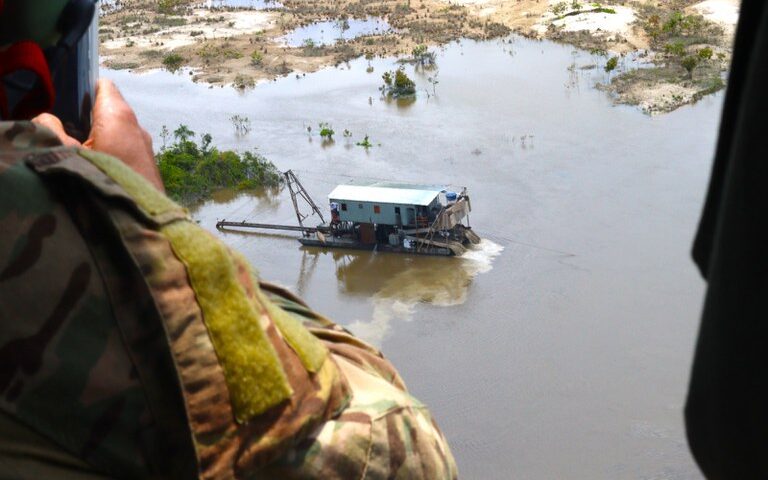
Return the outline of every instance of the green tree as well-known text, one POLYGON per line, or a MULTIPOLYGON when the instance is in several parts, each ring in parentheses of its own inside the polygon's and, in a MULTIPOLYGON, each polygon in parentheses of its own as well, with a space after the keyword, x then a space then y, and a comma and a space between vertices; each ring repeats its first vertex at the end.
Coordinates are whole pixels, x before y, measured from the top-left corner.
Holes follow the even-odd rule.
POLYGON ((326 140, 333 140, 333 136, 335 132, 330 124, 326 122, 323 122, 319 124, 320 133, 319 133, 322 138, 326 140))
POLYGON ((395 73, 395 88, 400 92, 407 94, 411 94, 415 93, 415 84, 406 74, 403 69, 398 69, 395 73))
POLYGON ((195 133, 184 125, 180 125, 174 132, 176 143, 158 153, 156 158, 163 182, 169 195, 177 200, 189 203, 206 197, 215 189, 227 187, 246 189, 261 187, 278 187, 282 183, 282 178, 277 169, 270 161, 255 152, 246 152, 242 154, 232 151, 221 151, 211 146, 213 138, 208 134, 203 134, 200 145, 191 140, 195 133))
POLYGON ((204 156, 208 154, 210 150, 209 149, 210 145, 212 141, 212 135, 208 133, 207 133, 202 136, 201 143, 201 152, 204 156))
POLYGON ((163 66, 169 71, 173 73, 181 68, 185 60, 182 56, 176 53, 172 52, 164 57, 162 61, 163 66))
POLYGON ((381 76, 385 83, 380 89, 386 94, 393 97, 398 97, 412 95, 416 94, 416 88, 415 83, 408 77, 402 67, 392 72, 386 72, 381 76))
POLYGON ((192 138, 196 135, 194 131, 190 130, 188 126, 184 124, 180 124, 179 126, 173 133, 174 138, 177 140, 177 144, 184 144, 188 142, 192 138))
POLYGON ((690 80, 692 78, 694 69, 698 64, 700 60, 696 57, 691 55, 686 57, 681 60, 681 66, 688 72, 690 80))
POLYGON ((614 56, 609 59, 606 64, 604 68, 605 72, 610 72, 612 71, 617 67, 618 63, 618 57, 614 56))

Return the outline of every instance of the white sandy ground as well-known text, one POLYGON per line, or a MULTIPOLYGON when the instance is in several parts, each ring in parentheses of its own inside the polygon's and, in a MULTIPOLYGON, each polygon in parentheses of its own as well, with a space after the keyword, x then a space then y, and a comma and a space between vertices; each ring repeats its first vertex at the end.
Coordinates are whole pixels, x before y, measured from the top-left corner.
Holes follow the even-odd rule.
POLYGON ((740 9, 740 0, 706 0, 689 7, 693 10, 697 12, 709 20, 720 24, 733 31, 738 20, 740 9))
POLYGON ((204 40, 256 33, 269 28, 274 25, 276 14, 272 12, 257 11, 213 12, 206 9, 195 9, 188 24, 175 27, 170 27, 148 35, 143 35, 120 37, 105 42, 101 45, 107 51, 125 47, 130 40, 137 47, 141 48, 152 47, 164 50, 169 50, 188 45, 204 40), (195 19, 214 18, 224 17, 215 23, 196 23, 195 19), (204 32, 192 37, 192 32, 204 32))
MULTIPOLYGON (((584 13, 568 16, 555 21, 556 16, 549 10, 543 15, 538 23, 534 26, 534 30, 540 34, 544 34, 550 24, 567 31, 579 31, 586 30, 593 33, 597 32, 601 32, 605 34, 620 34, 625 35, 629 33, 636 18, 634 9, 625 6, 601 5, 605 8, 611 8, 617 12, 615 14, 605 13, 584 13)), ((589 3, 583 3, 582 10, 589 10, 593 8, 589 3)), ((550 6, 560 3, 560 0, 549 0, 550 6)))

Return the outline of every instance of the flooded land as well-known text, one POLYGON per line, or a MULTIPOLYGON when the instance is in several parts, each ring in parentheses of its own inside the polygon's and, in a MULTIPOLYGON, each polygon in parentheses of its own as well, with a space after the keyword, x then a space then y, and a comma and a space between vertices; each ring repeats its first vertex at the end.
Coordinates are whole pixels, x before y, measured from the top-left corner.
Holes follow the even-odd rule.
POLYGON ((191 81, 249 89, 259 83, 286 76, 303 75, 331 65, 338 65, 353 59, 397 56, 408 61, 419 48, 436 48, 460 39, 488 40, 503 38, 512 32, 534 39, 547 39, 589 50, 601 57, 591 66, 610 73, 609 81, 597 86, 618 103, 635 105, 648 114, 663 113, 691 103, 724 88, 740 0, 616 0, 606 4, 585 1, 537 0, 277 0, 111 0, 103 4, 100 33, 101 53, 105 65, 113 69, 140 71, 162 68, 173 72, 189 66, 191 81), (641 69, 625 59, 642 55, 645 65, 641 69))
MULTIPOLYGON (((159 147, 167 140, 160 133, 184 123, 199 136, 209 132, 220 149, 257 150, 283 170, 292 169, 322 209, 333 186, 359 178, 468 186, 472 201, 471 226, 485 241, 462 257, 446 258, 303 248, 290 233, 260 235, 215 231, 219 218, 295 225, 296 219, 287 191, 250 192, 222 191, 191 210, 200 224, 246 255, 266 278, 288 286, 317 309, 381 348, 398 367, 413 393, 429 405, 453 447, 463 479, 700 479, 686 445, 682 412, 704 286, 688 256, 710 170, 722 97, 718 92, 666 115, 650 116, 631 106, 618 106, 594 84, 609 84, 615 74, 604 71, 605 56, 565 44, 513 35, 490 40, 458 40, 436 48, 435 70, 397 62, 397 55, 358 59, 238 90, 188 81, 201 70, 133 72, 104 69, 101 74, 116 81, 159 147), (401 66, 416 84, 416 99, 399 101, 381 96, 381 73, 401 66), (332 141, 321 141, 317 124, 329 123, 337 133, 332 141), (249 118, 249 133, 237 132, 232 116, 249 118), (356 145, 367 135, 370 148, 356 145)), ((625 55, 625 67, 650 68, 643 55, 625 55)), ((492 1, 471 5, 473 9, 492 8, 492 1)), ((392 19, 379 29, 399 29, 392 19)))

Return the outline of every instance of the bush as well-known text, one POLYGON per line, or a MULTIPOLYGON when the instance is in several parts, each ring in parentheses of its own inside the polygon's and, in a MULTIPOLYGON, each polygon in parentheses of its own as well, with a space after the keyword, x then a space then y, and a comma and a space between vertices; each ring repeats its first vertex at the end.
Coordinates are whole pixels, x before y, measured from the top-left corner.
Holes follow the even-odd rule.
POLYGON ((667 54, 681 57, 686 54, 685 45, 682 41, 677 41, 672 43, 668 43, 664 46, 664 50, 667 54))
POLYGON ((617 67, 618 63, 618 57, 614 56, 609 59, 606 64, 604 68, 605 72, 609 72, 613 70, 617 67))
POLYGON ((184 1, 182 0, 158 0, 157 5, 157 12, 164 14, 169 14, 173 13, 177 10, 179 6, 183 5, 184 1))
POLYGON ((366 134, 363 140, 356 143, 357 146, 360 146, 365 148, 366 149, 370 148, 374 145, 370 142, 368 134, 367 136, 366 134))
POLYGON ((264 187, 279 187, 282 183, 282 177, 274 164, 256 152, 246 152, 242 154, 232 151, 222 151, 210 146, 212 139, 210 135, 203 135, 202 141, 199 145, 192 139, 196 134, 181 124, 174 133, 175 143, 169 148, 162 150, 156 157, 162 180, 169 196, 184 203, 189 203, 203 199, 219 188, 231 188, 250 189, 264 187))
POLYGON ((696 56, 687 56, 681 60, 681 65, 688 73, 691 78, 693 71, 698 64, 699 60, 696 56))
POLYGON ((713 54, 713 50, 708 47, 706 47, 699 50, 698 50, 697 54, 700 60, 708 60, 712 58, 713 54))
POLYGON ((234 79, 233 85, 236 89, 243 90, 255 87, 255 81, 252 77, 245 75, 241 74, 237 74, 234 79))
POLYGON ((559 17, 560 16, 565 13, 565 12, 568 8, 568 4, 567 3, 563 1, 558 3, 551 7, 551 10, 554 15, 559 17))
POLYGON ((398 69, 395 73, 395 87, 397 90, 406 94, 411 94, 415 93, 415 84, 407 75, 402 69, 398 69))
POLYGON ((163 66, 170 72, 175 72, 180 69, 183 64, 185 60, 182 56, 176 53, 172 52, 164 57, 162 61, 163 66))
POLYGON ((261 66, 263 63, 263 57, 262 53, 257 50, 255 50, 251 55, 251 65, 254 66, 261 66))
POLYGON ((319 133, 322 138, 328 140, 332 140, 335 132, 332 128, 332 126, 328 123, 320 123, 319 125, 320 133, 319 133))
POLYGON ((389 96, 396 97, 414 95, 416 92, 415 83, 410 79, 402 68, 401 68, 392 72, 385 72, 382 77, 384 84, 380 89, 389 96))

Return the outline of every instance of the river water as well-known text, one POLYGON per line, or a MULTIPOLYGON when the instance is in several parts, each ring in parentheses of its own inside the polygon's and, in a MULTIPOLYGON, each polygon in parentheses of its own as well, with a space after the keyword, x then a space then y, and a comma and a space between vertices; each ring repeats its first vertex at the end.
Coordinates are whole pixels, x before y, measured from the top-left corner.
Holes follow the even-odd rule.
MULTIPOLYGON (((607 80, 602 68, 580 69, 606 60, 566 46, 511 37, 510 43, 459 41, 439 51, 436 92, 426 78, 436 75, 406 66, 420 89, 416 102, 399 104, 379 98, 380 73, 397 66, 391 58, 367 62, 362 59, 314 73, 261 84, 248 92, 193 84, 186 74, 101 72, 118 83, 159 146, 162 124, 172 129, 182 122, 198 133, 209 132, 222 148, 258 149, 281 169, 293 169, 322 209, 332 188, 355 177, 468 186, 472 197, 471 225, 485 242, 463 258, 425 258, 400 255, 302 249, 291 235, 260 235, 216 232, 227 243, 247 254, 265 277, 290 287, 316 308, 382 348, 398 367, 413 393, 431 407, 452 446, 464 479, 678 479, 701 478, 685 446, 682 411, 704 287, 688 255, 705 193, 722 101, 721 94, 663 116, 649 117, 632 107, 616 106, 592 85, 607 80), (317 135, 319 122, 330 122, 337 133, 335 144, 324 144, 317 135), (248 116, 253 130, 237 138, 230 116, 248 116), (367 150, 354 144, 366 134, 374 146, 367 150), (340 134, 345 128, 353 134, 349 141, 340 134)), ((225 191, 192 211, 203 227, 213 231, 216 219, 296 224, 287 192, 251 196, 225 191)))

